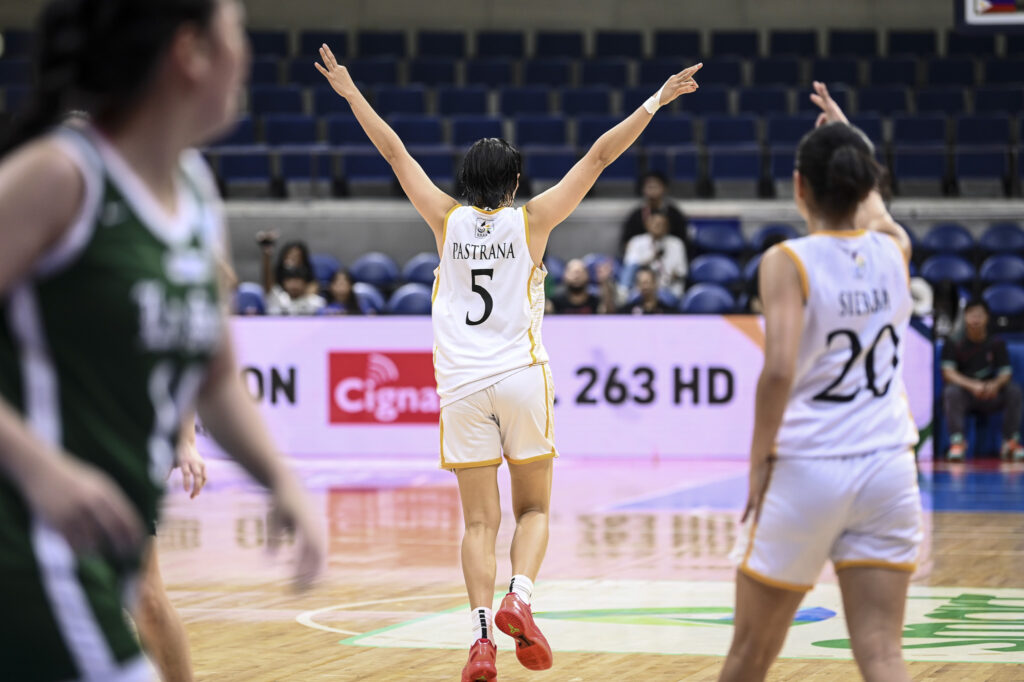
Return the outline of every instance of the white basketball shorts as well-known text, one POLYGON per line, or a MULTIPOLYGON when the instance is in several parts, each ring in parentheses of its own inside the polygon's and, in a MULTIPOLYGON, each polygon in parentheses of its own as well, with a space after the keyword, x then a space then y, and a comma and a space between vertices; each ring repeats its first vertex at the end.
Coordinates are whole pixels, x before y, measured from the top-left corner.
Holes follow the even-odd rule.
POLYGON ((449 470, 500 464, 503 456, 513 464, 520 464, 558 456, 554 445, 553 406, 554 392, 550 371, 546 363, 528 367, 488 387, 443 407, 440 416, 440 467, 449 470))

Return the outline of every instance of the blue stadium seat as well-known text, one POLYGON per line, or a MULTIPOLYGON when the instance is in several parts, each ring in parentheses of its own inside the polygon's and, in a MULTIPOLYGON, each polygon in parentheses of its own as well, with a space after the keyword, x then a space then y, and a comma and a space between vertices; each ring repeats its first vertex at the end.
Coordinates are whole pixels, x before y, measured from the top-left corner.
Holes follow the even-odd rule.
POLYGON ((920 271, 923 278, 933 285, 943 282, 950 282, 956 285, 970 285, 975 277, 974 267, 966 260, 959 256, 951 254, 940 254, 927 258, 922 265, 920 271))
POLYGON ((374 100, 374 107, 378 114, 385 117, 396 114, 417 115, 422 115, 426 113, 426 92, 422 86, 409 85, 400 87, 391 86, 377 88, 374 100))
POLYGON ((361 310, 365 314, 379 313, 384 310, 386 303, 384 297, 377 288, 370 284, 362 282, 357 282, 353 284, 353 291, 361 310))
POLYGON ((350 273, 355 281, 368 283, 379 289, 385 290, 391 287, 399 280, 399 270, 397 265, 391 257, 383 253, 377 252, 370 252, 360 257, 351 265, 350 273))
POLYGON ((701 86, 699 97, 682 97, 680 108, 684 111, 697 115, 727 115, 730 110, 730 89, 726 87, 701 86))
POLYGON ((314 277, 323 288, 327 287, 335 275, 341 268, 341 263, 337 258, 330 254, 318 253, 312 253, 310 257, 314 277))
POLYGON ((250 146, 256 144, 255 127, 253 119, 249 115, 244 115, 237 120, 232 130, 223 137, 214 142, 211 146, 250 146))
POLYGON ((699 74, 699 82, 704 85, 701 90, 701 95, 705 94, 704 87, 740 87, 743 83, 743 62, 740 58, 721 57, 705 63, 699 74))
POLYGON ((561 110, 563 114, 570 116, 576 116, 584 114, 608 114, 611 110, 611 100, 610 93, 607 87, 595 86, 561 90, 561 110))
POLYGON ((393 315, 427 315, 431 314, 432 294, 430 286, 418 283, 409 283, 398 288, 389 299, 385 308, 386 312, 393 315))
POLYGON ((739 30, 735 31, 711 31, 711 54, 716 58, 724 56, 729 56, 745 58, 756 58, 759 54, 759 39, 758 32, 753 30, 739 30))
POLYGON ((634 190, 635 184, 640 175, 640 157, 636 150, 627 150, 608 166, 602 172, 597 181, 597 185, 616 183, 620 184, 627 183, 631 194, 634 190))
POLYGON ((960 145, 983 146, 1005 146, 1009 144, 1011 139, 1011 123, 1008 116, 988 115, 979 115, 975 116, 964 116, 956 119, 956 142, 960 145))
POLYGON ((918 64, 916 58, 910 57, 890 57, 888 58, 877 58, 870 61, 868 81, 872 86, 899 86, 912 87, 918 84, 918 64))
MULTIPOLYGON (((796 101, 798 113, 814 113, 819 114, 820 110, 813 102, 810 98, 810 91, 801 89, 797 91, 796 101)), ((830 95, 844 111, 850 111, 850 91, 844 86, 840 85, 838 86, 829 88, 830 95)))
POLYGON ((250 94, 250 109, 253 114, 260 115, 271 113, 293 113, 298 114, 303 113, 302 89, 297 86, 252 86, 250 94))
POLYGON ((900 195, 915 195, 938 196, 942 194, 947 174, 948 159, 946 150, 921 148, 913 149, 904 149, 896 148, 893 152, 893 172, 900 195))
POLYGON ((759 267, 763 254, 761 253, 757 253, 747 261, 742 270, 743 280, 748 283, 756 281, 759 275, 759 267))
POLYGON ((263 117, 266 144, 275 145, 306 145, 315 143, 318 137, 316 127, 316 121, 313 117, 300 114, 276 114, 263 117))
MULTIPOLYGON (((628 114, 631 113, 645 102, 653 94, 661 87, 661 83, 657 85, 647 84, 645 85, 629 87, 622 89, 621 94, 621 98, 622 110, 628 114)), ((668 114, 674 110, 673 105, 663 108, 662 113, 668 114)))
POLYGON ((1003 185, 1010 172, 1009 156, 1006 149, 974 149, 959 147, 954 154, 954 176, 958 181, 961 195, 968 196, 999 197, 1003 196, 1003 185))
POLYGON ((412 257, 402 268, 402 281, 409 283, 416 283, 431 286, 434 280, 434 270, 439 266, 439 258, 437 253, 429 252, 422 252, 412 257))
POLYGON ((404 115, 397 115, 389 118, 390 124, 405 144, 413 146, 418 145, 440 145, 443 141, 443 132, 440 119, 432 116, 404 115))
POLYGON ((32 53, 33 43, 33 34, 31 31, 22 29, 8 29, 2 31, 3 52, 1 53, 4 58, 17 57, 30 57, 32 53))
POLYGON ((857 86, 861 83, 860 70, 860 64, 858 59, 850 57, 826 57, 813 62, 811 66, 811 79, 827 83, 831 87, 835 84, 844 84, 850 86, 857 86))
POLYGON ((864 58, 871 58, 879 55, 877 34, 871 30, 850 30, 834 29, 829 31, 827 49, 825 53, 834 56, 850 56, 864 58))
POLYGON ((1021 284, 1024 280, 1024 259, 1017 255, 1009 253, 1004 253, 991 256, 982 263, 979 272, 979 278, 984 284, 1001 283, 1008 283, 1021 284))
POLYGON ((404 33, 400 31, 360 31, 356 36, 357 56, 362 57, 387 57, 400 59, 405 58, 407 54, 406 39, 404 33))
POLYGON ((749 146, 758 144, 759 139, 758 132, 758 117, 745 115, 732 117, 710 117, 705 120, 704 135, 704 142, 709 147, 726 147, 749 146))
POLYGON ((605 115, 584 115, 577 117, 576 136, 576 145, 579 147, 589 147, 603 134, 620 122, 620 117, 605 115))
POLYGON ((640 59, 644 58, 643 41, 643 34, 638 31, 616 31, 598 30, 595 36, 595 42, 594 57, 599 59, 608 58, 617 58, 640 59))
POLYGON ((697 256, 691 263, 689 270, 689 280, 694 283, 714 283, 725 287, 729 287, 742 281, 742 273, 736 262, 727 256, 713 253, 697 256))
POLYGON ((564 275, 565 265, 565 261, 557 256, 545 255, 543 263, 548 272, 548 279, 556 284, 561 283, 564 275))
POLYGON ((774 56, 789 56, 803 58, 815 58, 818 54, 818 37, 815 31, 774 30, 769 33, 769 45, 768 54, 774 56))
POLYGON ((572 61, 565 58, 547 58, 530 60, 523 64, 523 81, 525 85, 556 87, 564 87, 570 85, 572 78, 572 61))
POLYGON ((561 116, 541 115, 520 116, 515 123, 515 138, 517 146, 562 146, 568 143, 567 127, 565 118, 561 116))
POLYGON ((893 132, 892 134, 894 142, 902 147, 939 147, 946 146, 948 137, 947 132, 947 120, 945 116, 937 115, 919 115, 899 114, 892 117, 893 132))
POLYGON ((887 52, 890 56, 905 55, 919 57, 937 54, 937 34, 933 31, 903 30, 891 30, 888 34, 888 48, 887 52))
POLYGON ((465 82, 469 85, 482 85, 492 88, 512 85, 513 81, 512 63, 506 59, 487 58, 468 61, 465 66, 465 82))
POLYGON ((450 147, 442 145, 431 145, 427 146, 411 146, 409 151, 430 178, 436 183, 453 183, 455 175, 454 150, 450 147))
POLYGON ((693 219, 693 244, 699 252, 710 253, 721 253, 735 255, 742 253, 747 247, 741 231, 739 221, 735 219, 693 219))
POLYGON ((325 31, 315 30, 313 31, 301 31, 299 38, 299 55, 304 56, 308 59, 319 59, 319 50, 322 44, 326 43, 338 59, 348 58, 349 53, 348 36, 347 32, 337 31, 325 31))
POLYGON ((558 58, 579 59, 584 56, 584 45, 583 34, 578 31, 541 31, 536 34, 535 45, 535 58, 558 58))
POLYGON ((516 88, 506 88, 500 92, 499 109, 504 116, 516 116, 524 114, 548 114, 550 110, 550 103, 549 90, 541 86, 528 86, 516 88))
POLYGON ((271 176, 270 158, 266 150, 251 150, 237 149, 220 153, 219 167, 220 175, 227 185, 230 195, 232 187, 242 184, 259 186, 268 191, 271 176))
POLYGON ((883 144, 885 140, 881 116, 877 114, 862 114, 850 117, 850 122, 864 133, 874 144, 879 145, 883 144))
POLYGON ((970 232, 963 226, 957 223, 941 223, 933 225, 925 234, 921 241, 921 248, 928 253, 959 254, 968 254, 975 249, 975 242, 970 232))
POLYGON ((793 145, 793 151, 798 142, 814 128, 816 118, 815 114, 787 115, 774 114, 765 117, 765 137, 767 144, 780 147, 789 145, 793 145))
POLYGON ((800 61, 795 57, 771 57, 754 60, 753 67, 752 85, 757 86, 764 86, 775 85, 787 87, 801 86, 803 79, 801 75, 800 61))
POLYGON ((1009 33, 1004 36, 1006 48, 1006 54, 1009 56, 1020 56, 1024 55, 1024 33, 1009 33))
MULTIPOLYGON (((677 60, 660 58, 640 62, 637 81, 644 90, 648 92, 648 96, 654 92, 672 75, 680 70, 686 65, 677 60)), ((700 77, 703 83, 703 72, 700 77)))
POLYGON ((605 88, 617 88, 628 82, 629 64, 625 59, 617 58, 602 59, 587 60, 582 63, 580 82, 582 86, 597 86, 605 88))
POLYGON ((966 113, 965 101, 963 88, 932 88, 919 90, 914 93, 916 111, 923 114, 932 113, 950 114, 957 115, 966 113))
POLYGON ((641 146, 650 146, 665 147, 694 144, 693 118, 687 115, 662 114, 653 118, 645 130, 640 140, 641 146))
POLYGON ((1024 110, 1024 87, 1006 86, 985 86, 974 89, 974 109, 976 114, 992 114, 997 113, 1016 114, 1024 110))
POLYGON ((259 284, 251 282, 241 282, 235 294, 235 300, 234 313, 240 315, 266 315, 266 310, 265 299, 263 289, 259 284))
POLYGON ((997 59, 984 62, 984 79, 986 84, 999 85, 1016 84, 1020 84, 1024 83, 1024 58, 1014 58, 1010 59, 997 59))
POLYGON ((907 88, 890 86, 876 87, 872 86, 863 88, 858 92, 858 112, 876 113, 888 116, 895 113, 908 111, 907 94, 907 88))
POLYGON ((347 181, 359 183, 367 182, 388 184, 395 178, 391 167, 375 148, 371 146, 341 147, 341 162, 344 176, 347 181))
POLYGON ((499 59, 522 59, 524 55, 524 37, 522 32, 508 31, 481 31, 476 34, 475 45, 475 54, 478 58, 499 59))
POLYGON ((323 76, 317 71, 309 58, 303 56, 291 60, 287 62, 286 73, 286 77, 288 85, 313 86, 322 85, 325 81, 323 76))
MULTIPOLYGON (((681 303, 681 299, 676 296, 671 290, 662 287, 657 293, 657 299, 666 309, 677 310, 681 303)), ((643 297, 640 292, 634 290, 626 300, 625 307, 630 309, 640 304, 643 297)), ((635 271, 638 266, 627 266, 635 278, 635 271)))
POLYGON ((315 115, 320 116, 325 116, 337 114, 351 114, 351 108, 345 99, 341 97, 328 86, 322 86, 313 89, 313 110, 315 115))
POLYGON ((484 86, 469 86, 463 87, 451 86, 437 88, 437 107, 440 114, 445 116, 458 115, 483 115, 488 113, 488 89, 484 86))
POLYGON ((994 316, 1018 316, 1024 313, 1024 288, 1013 284, 995 284, 985 289, 982 295, 994 316))
POLYGON ((535 147, 523 149, 524 163, 526 174, 530 179, 544 181, 561 180, 576 162, 576 154, 574 148, 564 147, 535 147))
MULTIPOLYGON (((279 70, 280 62, 279 57, 253 57, 250 75, 250 83, 261 85, 275 85, 279 83, 280 79, 280 74, 279 70)), ((306 68, 313 68, 306 59, 306 68)))
POLYGON ((409 83, 420 84, 435 87, 439 85, 453 85, 456 81, 456 61, 446 57, 422 57, 409 62, 409 83))
POLYGON ((684 58, 693 59, 702 54, 700 32, 693 30, 660 30, 654 32, 654 45, 653 56, 657 58, 684 58))
POLYGON ((951 30, 947 35, 946 51, 949 56, 957 56, 986 57, 995 54, 995 33, 962 33, 951 30))
POLYGON ((786 113, 790 111, 790 93, 788 88, 776 86, 756 86, 739 90, 738 111, 742 114, 756 114, 760 115, 786 113))
POLYGON ((762 169, 762 159, 759 149, 732 149, 712 148, 708 154, 708 174, 714 185, 716 197, 733 197, 754 198, 758 195, 762 169))
POLYGON ((668 158, 671 168, 670 176, 674 183, 692 184, 697 182, 700 173, 698 152, 696 148, 684 146, 670 149, 668 153, 668 158))
POLYGON ((791 225, 783 223, 773 223, 764 225, 755 232, 751 239, 751 245, 754 250, 759 253, 764 251, 768 242, 778 238, 787 239, 793 239, 799 237, 800 233, 791 225))
POLYGON ((999 222, 991 225, 982 235, 979 240, 979 246, 983 251, 991 253, 1011 253, 1024 254, 1024 230, 1017 222, 999 222))
POLYGON ((420 57, 456 59, 463 59, 466 55, 466 34, 461 31, 418 31, 417 36, 417 50, 416 54, 420 57))
POLYGON ((728 314, 734 312, 736 303, 729 291, 719 285, 708 283, 696 284, 687 290, 679 307, 680 312, 692 314, 728 314))
POLYGON ((950 57, 946 58, 932 58, 926 62, 926 82, 935 87, 950 87, 955 86, 972 87, 977 83, 975 61, 969 57, 950 57))
POLYGON ((769 154, 770 176, 776 184, 776 190, 780 198, 786 198, 792 193, 791 182, 795 166, 795 146, 786 146, 784 147, 771 147, 769 154), (787 189, 784 191, 779 188, 783 186, 787 189))
MULTIPOLYGON (((304 193, 300 186, 307 186, 311 188, 305 191, 304 195, 311 195, 314 187, 326 187, 326 192, 330 192, 330 185, 333 180, 333 158, 329 149, 321 147, 308 147, 304 149, 295 148, 279 151, 278 158, 281 177, 289 191, 290 196, 304 193)), ((316 193, 320 194, 319 188, 316 193)))
POLYGON ((327 137, 329 144, 337 146, 350 145, 370 145, 369 140, 362 128, 353 115, 349 114, 332 115, 325 119, 327 130, 327 137))
POLYGON ((587 271, 591 282, 595 284, 598 280, 598 269, 605 264, 611 264, 613 268, 613 277, 617 278, 620 265, 615 259, 605 253, 591 252, 583 256, 581 260, 587 271))
POLYGON ((505 138, 502 118, 474 115, 472 116, 455 116, 451 118, 451 124, 452 144, 460 146, 468 146, 481 139, 488 138, 505 138))
POLYGON ((348 67, 352 77, 357 84, 363 84, 374 87, 381 85, 397 85, 398 81, 397 61, 391 58, 363 58, 351 60, 348 67))

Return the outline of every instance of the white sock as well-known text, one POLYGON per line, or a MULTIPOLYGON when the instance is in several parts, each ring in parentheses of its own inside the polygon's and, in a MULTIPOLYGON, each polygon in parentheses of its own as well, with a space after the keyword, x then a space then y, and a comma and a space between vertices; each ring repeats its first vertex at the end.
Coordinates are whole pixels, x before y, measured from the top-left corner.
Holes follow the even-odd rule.
POLYGON ((518 574, 513 576, 510 585, 509 591, 518 595, 526 604, 530 604, 534 585, 532 581, 527 576, 518 574))
POLYGON ((493 616, 491 608, 482 607, 471 610, 472 639, 470 643, 474 643, 479 639, 488 639, 493 641, 490 636, 493 628, 493 616))

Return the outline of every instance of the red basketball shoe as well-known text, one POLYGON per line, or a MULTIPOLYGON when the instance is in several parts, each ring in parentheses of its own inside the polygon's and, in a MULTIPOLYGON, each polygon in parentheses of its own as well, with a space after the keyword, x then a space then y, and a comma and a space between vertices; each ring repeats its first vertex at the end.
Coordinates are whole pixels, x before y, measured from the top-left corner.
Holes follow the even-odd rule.
POLYGON ((491 640, 480 638, 471 646, 468 661, 462 672, 462 682, 489 682, 497 679, 496 664, 496 647, 491 640))
POLYGON ((494 620, 496 627, 516 641, 516 652, 519 662, 525 667, 531 670, 546 670, 552 666, 552 654, 549 644, 535 623, 530 606, 514 593, 510 592, 504 598, 500 608, 495 615, 494 620))

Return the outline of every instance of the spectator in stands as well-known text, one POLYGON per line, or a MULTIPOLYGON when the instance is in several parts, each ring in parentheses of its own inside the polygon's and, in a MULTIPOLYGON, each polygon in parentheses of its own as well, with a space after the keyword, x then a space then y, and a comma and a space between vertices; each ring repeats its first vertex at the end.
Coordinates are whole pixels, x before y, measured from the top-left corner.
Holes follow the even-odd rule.
POLYGON ((317 294, 309 292, 308 284, 312 277, 311 272, 302 266, 284 268, 280 275, 280 283, 273 286, 267 296, 267 312, 271 315, 315 315, 325 306, 325 300, 317 294))
POLYGON ((669 314, 675 312, 660 299, 656 276, 653 270, 648 266, 644 265, 635 270, 635 287, 641 298, 634 303, 628 303, 618 311, 622 314, 643 315, 660 314, 669 314))
POLYGON ((648 266, 654 272, 659 287, 669 290, 678 297, 682 296, 687 269, 686 249, 683 240, 669 233, 670 225, 668 214, 664 212, 651 212, 646 221, 646 233, 632 237, 627 245, 624 259, 623 280, 624 287, 633 281, 637 268, 641 266, 648 266))
POLYGON ((314 270, 307 245, 301 241, 294 241, 286 243, 279 251, 276 265, 271 270, 271 262, 275 245, 278 237, 275 232, 266 231, 257 233, 256 238, 261 250, 261 268, 264 291, 269 295, 275 285, 282 287, 284 273, 288 270, 302 269, 310 275, 306 285, 306 294, 318 294, 318 285, 313 275, 314 270))
POLYGON ((640 182, 640 188, 644 203, 633 211, 625 221, 620 239, 620 252, 624 253, 630 240, 636 236, 645 234, 647 220, 652 213, 663 213, 667 215, 669 223, 669 233, 688 244, 689 237, 687 233, 688 221, 684 214, 669 201, 665 197, 667 185, 666 177, 658 171, 649 171, 642 176, 640 182))
POLYGON ((610 262, 602 263, 597 267, 602 296, 599 296, 591 291, 588 269, 581 259, 572 259, 566 264, 563 280, 563 286, 550 298, 551 312, 558 314, 597 314, 615 310, 615 292, 612 277, 612 266, 610 262))
POLYGON ((971 412, 993 413, 1003 411, 1003 420, 1001 457, 1024 462, 1024 449, 1021 445, 1019 431, 1024 401, 1021 389, 1012 379, 1012 370, 1005 341, 990 335, 988 327, 990 314, 984 299, 977 298, 968 302, 964 310, 964 332, 947 340, 942 352, 942 372, 946 384, 943 394, 945 411, 950 437, 949 460, 956 461, 964 459, 966 445, 963 437, 965 416, 971 412))
POLYGON ((325 315, 359 315, 363 314, 354 290, 354 283, 349 272, 343 269, 339 269, 332 279, 326 291, 326 305, 318 313, 325 315))

